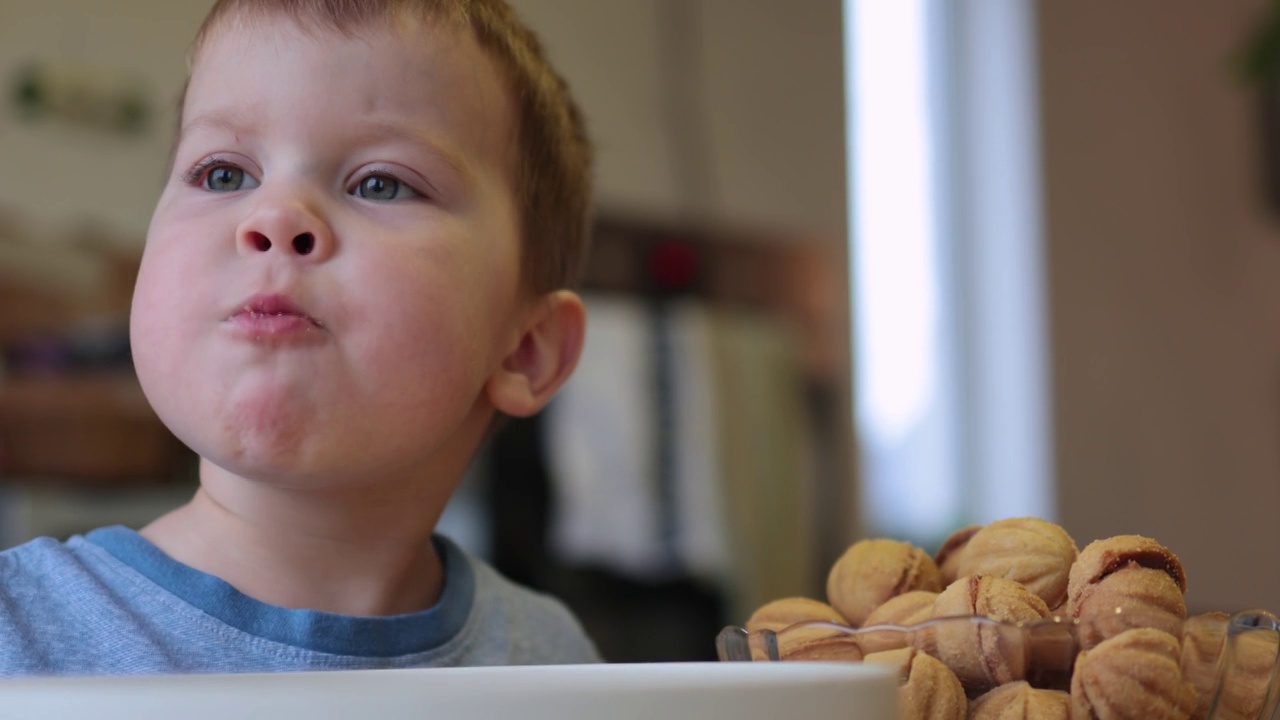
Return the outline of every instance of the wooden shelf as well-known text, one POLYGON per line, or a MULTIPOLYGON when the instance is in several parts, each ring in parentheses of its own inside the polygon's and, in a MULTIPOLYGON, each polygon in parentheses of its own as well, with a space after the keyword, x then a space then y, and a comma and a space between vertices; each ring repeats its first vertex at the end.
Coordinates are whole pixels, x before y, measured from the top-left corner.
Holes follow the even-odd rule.
POLYGON ((76 377, 22 378, 0 382, 0 481, 14 482, 19 478, 40 478, 75 484, 146 484, 176 476, 190 453, 169 433, 150 408, 134 375, 120 373, 76 377))

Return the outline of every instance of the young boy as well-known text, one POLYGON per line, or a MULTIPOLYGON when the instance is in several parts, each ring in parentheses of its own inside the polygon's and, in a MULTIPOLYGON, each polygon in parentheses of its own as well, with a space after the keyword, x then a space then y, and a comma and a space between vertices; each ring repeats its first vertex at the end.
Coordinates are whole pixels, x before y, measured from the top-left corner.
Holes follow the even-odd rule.
POLYGON ((499 417, 538 412, 572 371, 582 344, 585 318, 580 298, 567 290, 584 249, 591 155, 578 111, 532 37, 499 0, 219 0, 196 38, 170 176, 155 211, 134 296, 131 330, 137 372, 150 402, 168 427, 200 456, 200 489, 190 502, 139 531, 109 527, 62 543, 44 538, 0 554, 0 675, 267 671, 596 661, 595 651, 575 619, 558 601, 518 588, 432 531, 449 497, 481 440, 499 417))

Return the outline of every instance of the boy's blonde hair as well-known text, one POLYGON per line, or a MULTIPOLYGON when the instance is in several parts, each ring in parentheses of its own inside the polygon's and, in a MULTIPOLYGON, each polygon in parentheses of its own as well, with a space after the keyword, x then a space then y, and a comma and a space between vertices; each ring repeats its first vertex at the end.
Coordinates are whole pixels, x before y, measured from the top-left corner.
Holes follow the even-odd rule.
POLYGON ((512 96, 518 155, 513 186, 521 223, 521 288, 535 296, 577 283, 589 238, 592 151, 581 112, 560 75, 551 67, 536 36, 522 24, 504 0, 218 0, 200 26, 189 56, 194 64, 205 41, 224 19, 284 16, 350 34, 375 22, 395 20, 407 13, 432 22, 446 22, 470 29, 479 44, 499 64, 512 96))

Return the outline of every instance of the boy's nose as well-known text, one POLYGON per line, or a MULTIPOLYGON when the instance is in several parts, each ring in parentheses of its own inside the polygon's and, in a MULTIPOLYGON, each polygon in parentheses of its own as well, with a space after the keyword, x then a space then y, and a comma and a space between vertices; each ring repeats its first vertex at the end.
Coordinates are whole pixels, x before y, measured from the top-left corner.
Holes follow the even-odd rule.
POLYGON ((312 261, 323 261, 333 252, 333 239, 327 223, 303 206, 295 204, 277 204, 269 207, 259 207, 242 223, 237 232, 237 245, 240 253, 249 254, 280 252, 312 261))

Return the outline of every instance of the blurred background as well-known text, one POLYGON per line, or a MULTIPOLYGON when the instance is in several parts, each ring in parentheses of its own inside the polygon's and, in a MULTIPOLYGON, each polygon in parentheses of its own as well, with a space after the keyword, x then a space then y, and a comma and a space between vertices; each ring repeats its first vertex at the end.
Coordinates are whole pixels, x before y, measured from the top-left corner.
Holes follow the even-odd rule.
MULTIPOLYGON (((1080 544, 1122 532, 1160 538, 1184 559, 1190 610, 1280 609, 1280 578, 1270 554, 1280 543, 1280 130, 1273 60, 1280 43, 1274 5, 1263 0, 794 0, 511 0, 542 39, 586 111, 599 152, 596 244, 583 289, 592 318, 578 374, 541 416, 509 425, 480 455, 440 528, 515 579, 559 595, 581 616, 609 661, 712 659, 715 631, 777 596, 822 595, 827 567, 852 540, 886 534, 933 548, 958 526, 1027 513, 1059 520, 1080 544)), ((166 160, 188 41, 211 2, 48 0, 39 4, 0 1, 0 547, 117 523, 137 527, 191 495, 195 460, 152 415, 132 375, 126 330, 132 281, 166 160)))

